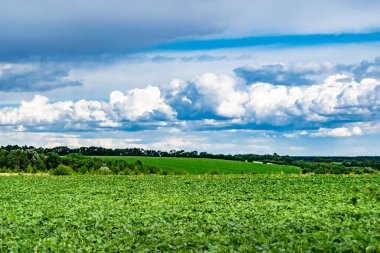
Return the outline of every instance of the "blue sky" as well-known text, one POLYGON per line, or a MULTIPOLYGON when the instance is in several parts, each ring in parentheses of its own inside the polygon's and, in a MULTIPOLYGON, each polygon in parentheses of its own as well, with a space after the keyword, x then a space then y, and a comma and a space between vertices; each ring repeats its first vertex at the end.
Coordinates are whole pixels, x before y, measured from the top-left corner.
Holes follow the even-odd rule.
POLYGON ((239 48, 259 46, 295 47, 316 46, 337 44, 358 43, 380 42, 380 32, 371 32, 369 33, 350 33, 328 34, 308 34, 286 35, 259 36, 251 37, 229 38, 194 40, 183 40, 166 43, 147 49, 149 50, 178 51, 210 50, 232 48, 239 48))
POLYGON ((165 0, 161 1, 129 1, 71 0, 58 2, 39 0, 5 0, 0 2, 0 145, 15 144, 41 146, 67 145, 72 146, 137 147, 168 150, 175 149, 196 150, 217 153, 274 153, 294 155, 378 155, 380 150, 380 110, 380 5, 379 1, 342 1, 276 1, 220 0, 217 5, 214 1, 165 0))

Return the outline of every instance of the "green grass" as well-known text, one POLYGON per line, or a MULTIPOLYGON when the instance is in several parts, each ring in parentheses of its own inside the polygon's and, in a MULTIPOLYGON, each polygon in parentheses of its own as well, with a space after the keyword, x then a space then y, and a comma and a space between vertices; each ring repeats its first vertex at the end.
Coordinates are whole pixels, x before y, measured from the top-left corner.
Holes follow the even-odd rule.
POLYGON ((198 158, 183 158, 161 157, 147 157, 125 156, 100 156, 98 157, 104 160, 119 159, 123 159, 131 163, 140 160, 145 165, 155 166, 170 172, 180 171, 190 174, 207 174, 211 173, 224 174, 248 174, 252 173, 259 174, 271 174, 280 173, 291 174, 289 173, 297 174, 301 173, 301 168, 294 166, 288 166, 269 164, 261 164, 245 162, 216 159, 198 158))
POLYGON ((0 177, 0 214, 1 219, 0 242, 0 252, 205 252, 380 252, 380 204, 373 195, 380 184, 380 176, 278 176, 226 175, 224 176, 131 176, 18 176, 0 177))

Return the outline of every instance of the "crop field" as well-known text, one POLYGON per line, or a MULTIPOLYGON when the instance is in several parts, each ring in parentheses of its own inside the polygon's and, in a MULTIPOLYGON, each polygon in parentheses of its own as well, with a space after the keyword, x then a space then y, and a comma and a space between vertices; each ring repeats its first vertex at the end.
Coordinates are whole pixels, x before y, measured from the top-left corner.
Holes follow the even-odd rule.
POLYGON ((212 173, 221 174, 248 174, 252 173, 259 174, 273 174, 278 173, 293 174, 297 174, 301 173, 301 169, 299 167, 286 165, 264 164, 245 162, 218 159, 196 158, 185 158, 163 157, 150 157, 128 156, 99 156, 98 158, 105 160, 123 159, 130 163, 140 160, 143 164, 157 167, 170 172, 184 172, 188 174, 208 174, 212 173))
POLYGON ((308 252, 380 252, 380 227, 379 176, 287 176, 243 175, 189 176, 75 176, 71 177, 41 176, 14 176, 0 177, 1 252, 171 252, 176 251, 245 252, 308 252))

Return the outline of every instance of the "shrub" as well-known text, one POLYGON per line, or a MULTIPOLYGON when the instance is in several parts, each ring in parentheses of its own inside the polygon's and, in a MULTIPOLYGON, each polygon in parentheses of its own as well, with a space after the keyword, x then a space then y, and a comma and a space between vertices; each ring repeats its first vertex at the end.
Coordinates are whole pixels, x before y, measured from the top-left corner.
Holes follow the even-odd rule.
POLYGON ((35 171, 33 167, 29 164, 26 169, 26 173, 35 173, 35 171))
POLYGON ((73 169, 70 167, 65 165, 60 164, 57 168, 53 170, 53 175, 72 175, 73 173, 73 169))
POLYGON ((78 171, 80 174, 84 174, 88 173, 88 170, 86 166, 81 166, 83 167, 80 167, 78 171))

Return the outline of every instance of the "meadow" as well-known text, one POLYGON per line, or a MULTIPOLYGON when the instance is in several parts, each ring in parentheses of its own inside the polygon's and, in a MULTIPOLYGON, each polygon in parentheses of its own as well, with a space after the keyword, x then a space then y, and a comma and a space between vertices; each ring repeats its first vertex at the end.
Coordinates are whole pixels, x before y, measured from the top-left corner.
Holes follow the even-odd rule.
POLYGON ((190 252, 365 252, 380 252, 380 198, 379 193, 380 175, 311 175, 307 176, 295 175, 290 176, 258 175, 213 175, 161 176, 154 175, 136 176, 14 176, 0 177, 1 252, 171 252, 175 251, 190 252))
POLYGON ((252 174, 250 173, 259 174, 274 174, 278 173, 291 174, 301 174, 301 168, 295 166, 287 165, 267 164, 247 162, 218 159, 198 158, 186 158, 164 157, 154 157, 132 156, 97 156, 104 161, 120 160, 124 160, 130 163, 136 162, 138 160, 142 162, 143 165, 154 166, 164 170, 170 173, 183 173, 196 175, 197 174, 252 174))

